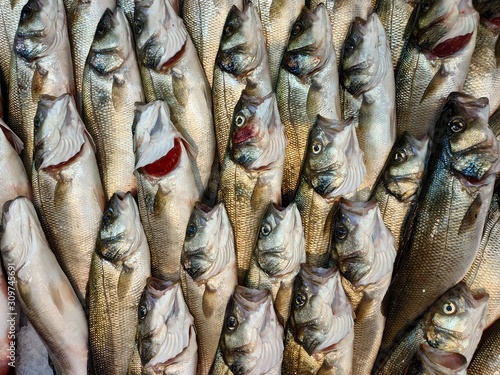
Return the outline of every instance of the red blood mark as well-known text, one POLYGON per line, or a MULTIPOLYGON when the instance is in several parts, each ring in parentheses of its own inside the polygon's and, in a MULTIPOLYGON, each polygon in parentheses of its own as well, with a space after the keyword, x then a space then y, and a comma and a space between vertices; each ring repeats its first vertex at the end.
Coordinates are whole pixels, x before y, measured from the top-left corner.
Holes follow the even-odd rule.
POLYGON ((84 144, 83 144, 78 152, 71 157, 67 160, 58 164, 55 165, 51 165, 47 167, 46 166, 46 170, 52 171, 53 170, 57 170, 73 162, 82 154, 84 146, 84 144))
POLYGON ((167 154, 154 162, 143 167, 144 172, 153 177, 161 177, 167 174, 173 170, 177 165, 180 159, 181 154, 182 150, 179 138, 175 138, 173 149, 169 150, 167 154))
POLYGON ((483 179, 476 178, 472 176, 464 176, 467 181, 472 184, 475 185, 479 184, 482 180, 483 179))
POLYGON ((497 18, 490 19, 489 22, 490 22, 495 25, 500 27, 500 17, 495 17, 497 18))
POLYGON ((253 138, 257 134, 257 130, 255 127, 251 126, 247 126, 237 131, 234 131, 233 136, 233 143, 238 144, 245 142, 249 139, 253 138))
POLYGON ((464 47, 470 40, 473 34, 471 33, 465 35, 461 35, 450 39, 448 39, 438 45, 431 51, 433 55, 438 56, 436 57, 443 58, 449 56, 455 53, 464 47))
POLYGON ((185 43, 180 50, 165 63, 163 65, 161 70, 166 70, 177 62, 183 55, 185 50, 186 44, 187 43, 185 43))

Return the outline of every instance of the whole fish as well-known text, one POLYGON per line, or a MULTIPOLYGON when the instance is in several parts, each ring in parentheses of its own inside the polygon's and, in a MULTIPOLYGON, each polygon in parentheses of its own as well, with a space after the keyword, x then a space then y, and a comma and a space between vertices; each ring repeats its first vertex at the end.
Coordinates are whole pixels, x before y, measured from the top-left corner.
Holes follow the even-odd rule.
POLYGON ((260 19, 251 2, 243 1, 243 7, 241 11, 233 4, 225 22, 215 63, 212 88, 213 111, 219 161, 222 165, 229 140, 231 126, 234 110, 244 89, 249 95, 263 97, 270 94, 273 90, 268 63, 268 56, 260 19))
POLYGON ((305 0, 253 0, 255 8, 261 20, 263 33, 266 43, 266 47, 268 52, 269 68, 271 77, 272 87, 276 87, 276 84, 281 61, 287 45, 288 38, 292 32, 292 28, 303 7, 305 7, 305 0))
POLYGON ((235 234, 238 278, 240 284, 244 284, 244 278, 249 267, 251 255, 257 239, 262 218, 270 202, 281 204, 281 187, 286 140, 284 128, 280 120, 274 92, 264 97, 257 97, 249 96, 243 92, 234 113, 231 135, 221 171, 220 181, 219 200, 225 204, 235 234))
POLYGON ((364 161, 366 168, 366 175, 355 196, 357 200, 367 201, 376 180, 382 169, 396 139, 395 83, 391 60, 391 53, 385 31, 376 13, 371 13, 367 20, 356 18, 344 45, 341 66, 344 87, 356 98, 361 98, 361 104, 358 114, 357 135, 360 147, 364 154, 364 161))
POLYGON ((215 61, 222 33, 223 33, 226 17, 233 5, 241 9, 243 5, 243 0, 184 0, 182 6, 184 23, 197 50, 199 59, 203 67, 210 86, 212 85, 215 61))
POLYGON ((466 93, 476 97, 488 97, 490 104, 490 113, 494 113, 500 107, 500 98, 498 94, 500 87, 500 41, 499 37, 500 31, 500 0, 473 0, 473 4, 475 8, 480 14, 481 18, 478 28, 476 45, 464 85, 463 90, 466 93))
POLYGON ((3 262, 7 270, 13 269, 15 277, 14 287, 16 292, 16 300, 48 348, 52 362, 57 374, 66 375, 87 375, 88 339, 88 328, 84 311, 66 276, 57 261, 48 244, 31 201, 25 197, 19 197, 14 200, 8 202, 3 206, 2 235, 0 246, 3 262))
POLYGON ((250 288, 271 290, 273 300, 278 318, 283 327, 288 320, 294 280, 300 268, 300 264, 306 262, 305 241, 300 214, 295 203, 292 203, 285 208, 271 203, 262 220, 258 238, 252 257, 245 285, 250 288))
POLYGON ((187 226, 185 240, 181 257, 183 269, 181 273, 181 281, 185 299, 190 311, 193 315, 198 345, 198 363, 197 374, 208 374, 216 354, 223 325, 223 319, 227 303, 237 284, 236 258, 234 244, 234 235, 224 204, 220 203, 211 208, 197 202, 187 226))
POLYGON ((201 198, 201 194, 196 185, 190 146, 177 130, 170 120, 168 107, 165 102, 158 100, 144 105, 137 105, 137 111, 133 126, 134 130, 134 148, 136 164, 136 174, 138 186, 138 202, 142 221, 151 252, 151 258, 152 276, 166 280, 175 280, 179 278, 180 268, 180 259, 187 225, 194 205, 201 198))
POLYGON ((68 93, 59 97, 41 96, 35 120, 34 159, 32 178, 33 197, 34 205, 40 215, 42 226, 52 249, 69 279, 78 297, 84 306, 92 254, 95 248, 105 201, 94 151, 94 144, 78 114, 74 99, 68 93))
POLYGON ((147 102, 159 99, 165 100, 170 110, 171 121, 196 153, 196 164, 195 175, 200 188, 206 189, 214 160, 216 147, 210 87, 206 78, 195 48, 187 32, 182 19, 178 16, 174 7, 179 8, 178 0, 164 0, 138 0, 135 4, 134 29, 138 60, 147 102))
POLYGON ((290 317, 287 327, 283 365, 283 374, 352 374, 351 368, 353 359, 353 336, 354 316, 352 306, 343 289, 340 274, 336 268, 317 268, 307 264, 302 264, 301 269, 294 283, 293 300, 290 317))
POLYGON ((386 325, 381 350, 385 351, 393 344, 396 337, 413 321, 428 308, 433 301, 463 278, 472 264, 478 250, 483 229, 492 197, 496 171, 500 170, 499 156, 500 146, 488 125, 489 107, 487 98, 477 99, 462 93, 451 93, 438 121, 433 138, 436 147, 426 168, 428 172, 424 182, 417 209, 411 214, 414 218, 411 227, 401 246, 396 272, 387 295, 386 325))
POLYGON ((307 146, 308 136, 318 114, 326 118, 337 120, 341 119, 339 95, 339 80, 336 57, 331 35, 331 25, 324 5, 320 4, 312 12, 305 6, 294 24, 282 62, 276 89, 279 112, 289 140, 286 150, 282 189, 284 205, 292 201, 299 182, 300 172, 307 146))
POLYGON ((420 347, 408 366, 405 375, 467 375, 467 359, 462 354, 449 352, 431 347, 426 341, 420 347))
POLYGON ((16 33, 11 57, 10 76, 11 86, 9 90, 9 120, 11 128, 23 141, 25 148, 21 156, 28 175, 31 179, 34 133, 33 120, 35 116, 40 95, 45 94, 55 96, 59 96, 65 93, 74 94, 74 86, 73 71, 65 12, 62 0, 30 0, 23 8, 16 33))
POLYGON ((365 175, 365 167, 363 161, 363 153, 359 148, 354 125, 352 120, 339 121, 328 119, 318 115, 316 122, 310 133, 299 186, 295 199, 302 219, 306 243, 306 252, 307 262, 317 267, 327 267, 329 262, 329 252, 328 247, 330 239, 331 217, 330 213, 336 200, 342 196, 346 196, 355 192, 365 175))
POLYGON ((224 321, 224 327, 220 338, 219 351, 211 373, 215 375, 224 374, 262 374, 277 375, 281 374, 281 368, 283 357, 283 328, 279 323, 273 307, 271 293, 266 290, 258 290, 237 286, 227 306, 224 321))
POLYGON ((496 373, 500 372, 500 322, 498 319, 489 329, 484 332, 478 348, 468 367, 467 372, 470 375, 496 374, 496 373))
POLYGON ((32 200, 31 185, 25 169, 19 155, 23 148, 23 144, 19 137, 0 119, 0 175, 3 176, 0 180, 0 207, 3 207, 4 203, 20 196, 25 196, 32 200))
POLYGON ((380 209, 384 222, 394 236, 396 245, 396 250, 398 249, 402 238, 402 231, 406 226, 408 215, 412 207, 417 203, 417 199, 419 195, 428 153, 429 137, 427 136, 419 140, 405 132, 396 142, 379 177, 372 194, 371 199, 376 199, 380 209))
POLYGON ((109 199, 115 191, 129 191, 135 193, 137 189, 134 173, 134 161, 132 127, 136 102, 144 102, 142 83, 133 45, 133 36, 122 8, 116 7, 114 11, 106 10, 99 23, 90 50, 83 74, 83 96, 84 112, 86 123, 96 145, 96 155, 100 168, 101 178, 106 198, 109 199))
POLYGON ((342 276, 344 288, 353 306, 356 318, 354 326, 354 360, 352 366, 352 374, 368 374, 375 363, 385 324, 385 318, 382 308, 382 302, 390 283, 396 252, 394 244, 394 238, 384 223, 376 201, 356 202, 341 198, 335 216, 332 232, 332 256, 337 260, 342 276))
POLYGON ((76 91, 76 102, 79 113, 83 115, 83 79, 84 70, 87 59, 95 33, 102 16, 107 8, 114 9, 116 5, 116 0, 63 0, 66 13, 74 74, 76 91))
POLYGON ((110 199, 104 212, 99 237, 97 241, 96 250, 93 254, 89 279, 89 312, 90 346, 93 363, 94 374, 126 374, 128 370, 139 368, 139 372, 133 371, 128 372, 136 375, 140 374, 140 358, 133 353, 137 351, 135 340, 138 323, 137 315, 141 294, 146 284, 146 280, 150 275, 150 256, 147 241, 140 221, 138 208, 131 193, 116 192, 110 199))
POLYGON ((418 13, 415 29, 402 53, 396 76, 397 135, 401 135, 405 130, 417 138, 424 136, 435 124, 450 92, 462 90, 476 42, 477 30, 479 15, 472 6, 472 0, 434 0, 420 2, 414 11, 418 13))
POLYGON ((379 353, 379 358, 385 361, 382 366, 376 366, 372 372, 374 374, 398 375, 405 374, 405 367, 401 364, 410 362, 422 344, 427 343, 433 348, 452 353, 462 354, 469 363, 476 349, 486 322, 486 313, 488 301, 488 294, 482 290, 473 292, 463 283, 459 283, 450 289, 434 302, 428 310, 422 317, 412 324, 413 328, 406 333, 400 340, 396 341, 393 350, 379 353))
POLYGON ((182 294, 182 290, 179 282, 166 281, 152 277, 150 277, 142 295, 138 311, 138 344, 142 362, 144 366, 142 374, 147 375, 180 374, 195 375, 197 367, 197 340, 193 317, 190 313, 182 294))

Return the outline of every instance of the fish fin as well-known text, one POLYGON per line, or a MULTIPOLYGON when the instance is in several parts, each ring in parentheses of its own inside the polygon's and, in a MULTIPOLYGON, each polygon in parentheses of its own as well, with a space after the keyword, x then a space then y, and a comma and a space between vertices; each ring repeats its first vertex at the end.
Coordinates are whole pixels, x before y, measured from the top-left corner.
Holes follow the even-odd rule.
POLYGON ((15 133, 15 132, 10 129, 0 117, 0 128, 3 132, 9 142, 13 147, 18 154, 20 154, 24 148, 24 145, 22 141, 15 133))
POLYGON ((470 229, 472 227, 476 225, 482 206, 482 201, 481 196, 479 193, 469 207, 461 222, 458 232, 459 235, 470 229))
POLYGON ((212 285, 211 286, 209 281, 205 285, 205 289, 202 300, 202 309, 204 316, 208 318, 209 317, 213 316, 215 310, 214 307, 216 305, 217 301, 217 296, 216 292, 217 290, 212 285))
POLYGON ((443 86, 445 80, 449 74, 449 72, 447 72, 444 64, 442 64, 438 72, 436 73, 427 87, 420 101, 420 103, 421 103, 428 98, 434 95, 439 89, 439 88, 443 86))

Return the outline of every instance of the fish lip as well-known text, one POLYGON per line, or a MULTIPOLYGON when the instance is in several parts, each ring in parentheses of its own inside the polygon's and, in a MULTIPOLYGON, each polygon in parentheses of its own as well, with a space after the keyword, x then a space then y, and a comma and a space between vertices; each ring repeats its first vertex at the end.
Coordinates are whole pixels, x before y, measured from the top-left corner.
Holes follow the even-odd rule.
POLYGON ((270 248, 263 251, 259 251, 259 257, 260 257, 267 254, 278 254, 283 252, 283 247, 281 246, 276 246, 271 248, 270 248))
POLYGON ((38 30, 22 31, 17 33, 16 38, 19 39, 25 39, 38 38, 45 37, 44 29, 40 30, 38 30))
POLYGON ((434 329, 439 332, 444 333, 454 338, 459 340, 463 340, 466 336, 465 334, 455 331, 447 329, 443 327, 439 326, 434 326, 434 329))
POLYGON ((358 250, 352 251, 347 254, 343 254, 343 255, 338 254, 338 257, 339 261, 348 261, 352 259, 359 258, 360 258, 365 255, 366 255, 367 252, 360 249, 358 250))
MULTIPOLYGON (((122 233, 121 233, 114 236, 104 238, 100 238, 100 241, 102 245, 108 245, 115 242, 120 240, 124 238, 124 234, 122 233)), ((102 256, 106 258, 106 256, 103 256, 105 255, 101 253, 102 256)))
POLYGON ((371 65, 369 61, 364 61, 347 68, 343 68, 342 70, 344 74, 354 74, 355 72, 364 70, 370 67, 370 65, 371 65))

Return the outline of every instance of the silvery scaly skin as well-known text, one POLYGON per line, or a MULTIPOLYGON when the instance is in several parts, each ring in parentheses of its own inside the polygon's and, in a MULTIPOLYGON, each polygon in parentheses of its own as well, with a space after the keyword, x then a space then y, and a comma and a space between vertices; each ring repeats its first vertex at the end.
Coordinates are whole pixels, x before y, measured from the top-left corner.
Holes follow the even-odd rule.
POLYGON ((35 118, 34 160, 32 176, 33 199, 35 207, 40 215, 42 225, 50 245, 72 284, 78 297, 84 307, 91 260, 98 234, 105 201, 94 150, 94 144, 79 116, 74 99, 68 93, 59 97, 41 96, 35 118))
POLYGON ((2 236, 0 244, 3 263, 13 267, 16 280, 15 285, 17 301, 47 347, 53 364, 57 374, 66 375, 87 375, 88 341, 88 326, 84 311, 68 279, 59 265, 47 242, 33 205, 27 197, 19 197, 6 203, 3 208, 2 229, 2 236))
POLYGON ((148 375, 160 375, 164 374, 181 375, 195 375, 197 367, 197 341, 193 317, 190 313, 182 295, 182 290, 179 282, 166 281, 150 277, 142 295, 138 311, 138 346, 144 368, 141 374, 148 375))
POLYGON ((483 333, 481 342, 468 367, 467 372, 470 375, 491 374, 500 371, 500 322, 498 319, 490 328, 483 333))
POLYGON ((227 303, 237 284, 236 259, 234 245, 234 235, 224 204, 220 203, 211 208, 197 202, 186 229, 186 236, 181 257, 181 280, 184 296, 190 310, 193 315, 196 329, 196 337, 198 344, 198 374, 208 374, 215 357, 223 324, 223 319, 227 303))
POLYGON ((431 347, 426 341, 419 348, 417 352, 410 362, 406 371, 405 375, 467 375, 467 359, 462 354, 449 352, 431 347))
POLYGON ((305 155, 309 133, 315 122, 317 115, 336 120, 340 120, 341 116, 339 96, 339 80, 335 52, 332 40, 330 23, 325 6, 321 3, 312 12, 305 6, 292 27, 286 50, 283 56, 276 89, 279 112, 285 128, 289 142, 286 149, 283 183, 282 188, 284 205, 292 201, 298 186, 301 166, 305 155))

